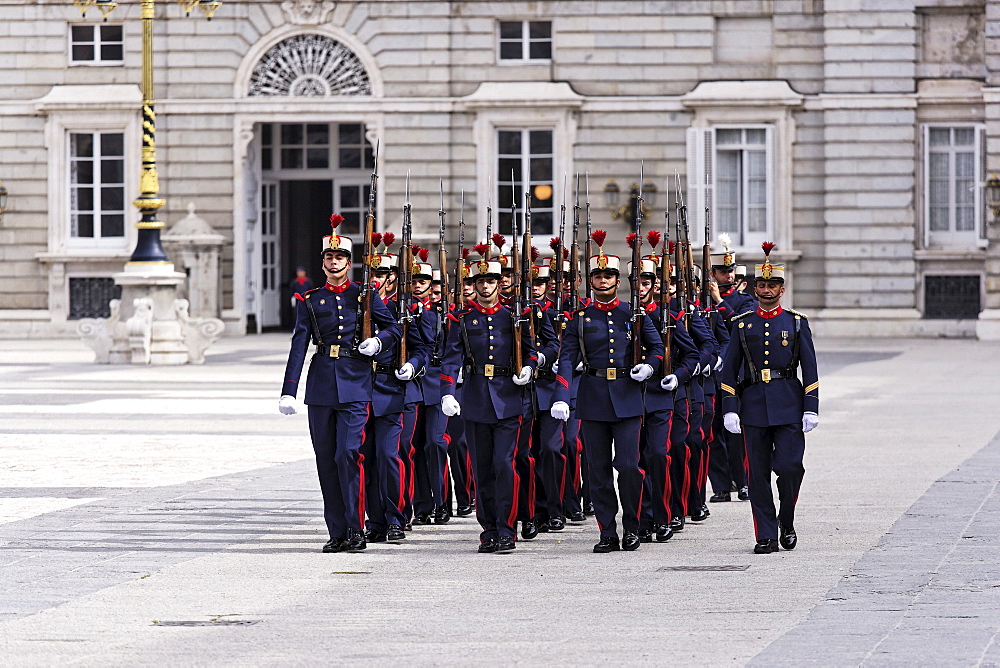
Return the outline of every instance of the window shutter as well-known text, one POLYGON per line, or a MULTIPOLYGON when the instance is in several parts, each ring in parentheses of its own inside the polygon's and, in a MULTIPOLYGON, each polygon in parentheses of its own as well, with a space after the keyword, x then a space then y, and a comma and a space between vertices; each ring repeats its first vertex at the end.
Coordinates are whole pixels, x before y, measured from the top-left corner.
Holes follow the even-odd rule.
POLYGON ((930 246, 930 233, 929 229, 930 219, 930 155, 929 126, 924 123, 921 128, 921 134, 922 146, 921 150, 922 158, 922 217, 923 219, 921 227, 922 247, 926 248, 930 246))
MULTIPOLYGON (((686 203, 688 207, 688 220, 692 244, 704 243, 705 211, 706 206, 710 207, 714 217, 714 171, 713 167, 714 149, 714 128, 692 127, 687 129, 687 190, 686 203)), ((668 202, 668 207, 672 204, 668 202)))
MULTIPOLYGON (((765 131, 765 138, 766 188, 766 201, 767 211, 766 215, 767 227, 767 234, 770 240, 775 241, 778 237, 775 221, 775 194, 776 190, 775 169, 775 129, 773 125, 767 125, 765 131)), ((789 247, 793 245, 793 233, 791 221, 788 221, 787 239, 789 247)))
MULTIPOLYGON (((985 183, 985 162, 986 130, 984 126, 977 126, 976 133, 975 153, 976 159, 975 161, 976 169, 975 181, 976 185, 985 183)), ((975 207, 978 230, 978 238, 984 244, 987 238, 986 231, 987 227, 986 208, 984 205, 984 191, 983 187, 975 187, 975 207)))

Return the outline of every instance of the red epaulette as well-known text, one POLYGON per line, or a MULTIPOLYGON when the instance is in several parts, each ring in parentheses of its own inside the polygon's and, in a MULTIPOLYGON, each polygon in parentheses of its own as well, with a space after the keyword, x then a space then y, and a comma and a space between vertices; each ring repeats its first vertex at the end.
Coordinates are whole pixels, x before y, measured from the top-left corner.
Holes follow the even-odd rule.
POLYGON ((671 313, 676 322, 677 320, 678 322, 684 318, 684 314, 679 312, 675 314, 671 313))
POLYGON ((294 297, 300 301, 305 301, 304 297, 299 293, 297 291, 294 295, 294 297))

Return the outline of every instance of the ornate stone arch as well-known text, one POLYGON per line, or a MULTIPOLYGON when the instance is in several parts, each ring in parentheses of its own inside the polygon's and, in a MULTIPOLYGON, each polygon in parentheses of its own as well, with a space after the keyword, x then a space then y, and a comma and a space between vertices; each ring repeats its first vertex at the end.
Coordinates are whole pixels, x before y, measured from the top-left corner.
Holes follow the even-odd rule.
POLYGON ((237 76, 235 96, 239 98, 296 97, 306 98, 382 96, 382 84, 373 60, 364 47, 351 36, 337 34, 327 26, 310 28, 306 33, 296 26, 284 26, 266 35, 245 57, 237 76))

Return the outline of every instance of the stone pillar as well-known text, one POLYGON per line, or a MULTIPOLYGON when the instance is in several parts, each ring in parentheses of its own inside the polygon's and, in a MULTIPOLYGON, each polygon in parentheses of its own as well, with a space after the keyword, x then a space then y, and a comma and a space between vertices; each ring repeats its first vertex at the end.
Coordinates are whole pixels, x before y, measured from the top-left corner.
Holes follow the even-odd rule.
POLYGON ((115 336, 110 350, 109 364, 121 364, 179 365, 188 363, 188 351, 184 343, 180 322, 177 317, 175 304, 178 288, 184 283, 184 274, 179 272, 156 270, 133 270, 127 269, 112 276, 116 284, 122 286, 122 293, 119 320, 128 323, 123 338, 120 331, 115 336), (148 355, 142 355, 135 349, 134 344, 139 335, 137 328, 148 325, 148 355), (152 317, 133 319, 138 311, 145 311, 147 301, 152 303, 152 317))
MULTIPOLYGON (((987 74, 983 93, 986 117, 986 175, 1000 172, 1000 1, 990 0, 985 5, 985 55, 987 74)), ((984 286, 985 292, 984 309, 980 314, 976 328, 977 337, 982 340, 1000 340, 1000 221, 994 221, 992 212, 987 208, 987 243, 984 286)))
POLYGON ((190 316, 194 318, 217 318, 220 314, 220 288, 221 284, 220 267, 221 250, 226 241, 225 237, 219 234, 202 218, 195 214, 195 204, 188 203, 188 216, 179 221, 162 235, 162 243, 168 255, 179 269, 187 274, 186 293, 177 296, 188 300, 190 316))

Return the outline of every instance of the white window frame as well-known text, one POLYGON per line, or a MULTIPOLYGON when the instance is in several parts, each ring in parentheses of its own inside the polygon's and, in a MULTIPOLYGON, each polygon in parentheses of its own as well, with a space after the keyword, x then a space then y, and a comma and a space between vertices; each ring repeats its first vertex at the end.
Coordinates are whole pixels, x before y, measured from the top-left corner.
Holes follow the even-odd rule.
POLYGON ((552 20, 528 19, 518 21, 511 19, 498 19, 496 25, 496 60, 498 64, 505 65, 543 64, 552 62, 554 53, 553 24, 552 20), (521 23, 521 58, 501 58, 501 23, 517 23, 521 23), (530 36, 530 26, 532 22, 548 23, 550 27, 550 34, 546 40, 536 39, 532 40, 530 36), (550 52, 549 58, 530 58, 530 46, 532 42, 545 42, 549 42, 550 52))
POLYGON ((68 216, 67 223, 69 230, 68 245, 82 248, 119 247, 128 234, 130 201, 126 183, 128 168, 128 147, 124 129, 105 129, 101 130, 69 130, 65 134, 67 162, 66 186, 68 203, 68 216), (101 217, 104 213, 114 213, 113 211, 104 209, 100 191, 107 185, 101 178, 100 173, 101 166, 100 161, 105 157, 100 151, 100 136, 118 134, 122 136, 123 151, 121 156, 114 156, 122 161, 123 178, 120 184, 123 189, 123 205, 121 212, 123 219, 122 236, 103 236, 101 217), (92 223, 94 232, 93 236, 74 236, 72 219, 76 211, 72 204, 72 191, 76 184, 72 180, 72 169, 74 162, 71 145, 73 135, 90 135, 94 140, 94 155, 89 161, 93 163, 93 179, 91 186, 93 193, 94 208, 90 213, 93 217, 92 223))
POLYGON ((981 123, 923 123, 922 128, 922 194, 923 234, 925 247, 941 249, 973 249, 986 247, 986 211, 983 188, 985 170, 986 126, 981 123), (930 226, 930 129, 972 129, 974 133, 973 151, 975 156, 974 193, 974 205, 975 229, 970 231, 955 231, 955 190, 954 149, 949 150, 951 157, 949 169, 949 231, 931 231, 930 226))
POLYGON ((50 254, 95 258, 116 258, 128 253, 135 245, 137 237, 136 223, 141 215, 131 202, 139 192, 138 178, 141 140, 140 131, 140 116, 138 107, 128 110, 119 110, 112 107, 105 111, 77 110, 51 111, 46 128, 46 143, 49 149, 48 190, 51 194, 49 212, 49 239, 48 250, 50 254), (125 187, 126 203, 125 236, 106 239, 103 243, 94 243, 86 239, 72 238, 69 199, 70 182, 69 134, 76 132, 123 132, 125 145, 125 187))
MULTIPOLYGON (((574 174, 573 151, 576 138, 576 123, 572 107, 511 108, 492 105, 479 110, 474 126, 477 156, 477 192, 490 193, 497 180, 498 138, 497 131, 501 129, 553 129, 553 164, 554 184, 553 201, 558 209, 558 203, 572 201, 568 193, 563 193, 563 182, 558 176, 563 173, 574 174)), ((485 239, 487 198, 483 197, 477 203, 478 209, 477 240, 485 239)), ((545 243, 545 248, 539 247, 543 254, 550 250, 545 243)), ((555 219, 554 224, 557 228, 559 219, 555 219)), ((569 183, 568 188, 572 191, 573 185, 569 183)))
MULTIPOLYGON (((124 25, 120 23, 70 23, 67 33, 67 61, 70 67, 120 67, 124 65, 126 43, 124 25), (78 60, 73 58, 73 44, 84 44, 73 41, 73 28, 78 26, 94 27, 94 41, 86 43, 94 46, 94 58, 90 60, 78 60), (101 58, 101 45, 107 43, 102 40, 102 28, 116 26, 122 28, 122 38, 121 42, 122 52, 122 58, 117 60, 106 60, 101 58)), ((118 42, 106 42, 110 44, 118 42)))
MULTIPOLYGON (((687 172, 688 176, 688 220, 692 227, 691 237, 704 244, 705 210, 709 206, 713 222, 711 243, 715 243, 719 232, 717 211, 718 207, 717 192, 718 130, 740 130, 761 129, 765 131, 766 193, 766 230, 762 232, 748 232, 743 229, 739 235, 732 235, 735 249, 759 250, 762 241, 776 241, 777 237, 775 210, 776 206, 775 125, 768 123, 727 123, 688 128, 687 172)), ((745 226, 748 215, 748 207, 745 194, 741 199, 741 226, 745 226)))
MULTIPOLYGON (((556 131, 555 127, 507 127, 499 126, 495 128, 497 151, 494 162, 499 163, 499 132, 520 132, 522 150, 520 156, 522 180, 518 185, 516 202, 518 211, 519 232, 523 233, 525 197, 526 186, 538 185, 530 177, 530 164, 532 155, 530 151, 530 133, 534 131, 549 131, 552 135, 552 153, 550 154, 553 170, 547 182, 551 184, 553 192, 549 205, 542 207, 536 206, 537 200, 532 200, 533 215, 543 210, 550 211, 552 215, 552 229, 547 231, 538 230, 537 223, 533 223, 532 233, 541 236, 555 236, 558 232, 558 217, 559 207, 556 202, 556 174, 555 169, 556 131)), ((495 177, 493 194, 495 203, 500 201, 501 189, 510 187, 509 176, 497 173, 495 177)), ((494 231, 507 234, 498 228, 499 214, 505 211, 494 208, 494 231)), ((498 164, 495 169, 500 170, 498 164)))

